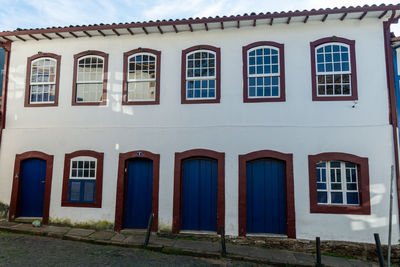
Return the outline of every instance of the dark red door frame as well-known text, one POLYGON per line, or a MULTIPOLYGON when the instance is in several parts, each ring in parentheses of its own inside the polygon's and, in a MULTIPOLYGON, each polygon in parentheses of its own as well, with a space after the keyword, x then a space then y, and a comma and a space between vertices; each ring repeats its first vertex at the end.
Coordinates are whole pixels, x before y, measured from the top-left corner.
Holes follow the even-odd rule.
POLYGON ((45 186, 43 210, 42 224, 48 224, 51 190, 52 179, 53 161, 53 155, 49 155, 42 152, 36 151, 30 151, 21 154, 17 154, 15 160, 13 180, 11 200, 10 202, 9 221, 14 221, 19 215, 19 205, 21 197, 20 193, 21 181, 21 165, 22 161, 29 159, 40 159, 46 161, 46 171, 45 186))
POLYGON ((247 162, 259 159, 270 158, 280 160, 285 162, 286 196, 286 211, 287 225, 286 223, 287 236, 290 238, 296 238, 295 211, 294 190, 293 167, 293 154, 286 154, 270 150, 262 150, 260 151, 253 152, 243 155, 239 155, 239 236, 246 236, 246 229, 247 208, 246 197, 247 189, 246 166, 247 162))
POLYGON ((218 152, 210 150, 202 149, 194 149, 183 152, 175 153, 174 185, 174 189, 173 216, 173 220, 172 233, 178 233, 181 228, 181 218, 182 184, 182 179, 183 161, 191 158, 200 157, 204 157, 213 159, 217 160, 217 223, 217 233, 220 233, 220 228, 225 225, 225 168, 224 170, 225 162, 225 153, 218 152))
POLYGON ((120 153, 119 157, 118 176, 117 184, 116 201, 115 219, 114 226, 114 231, 119 231, 123 229, 125 201, 126 183, 126 177, 127 169, 126 164, 128 160, 138 158, 142 158, 149 159, 153 161, 153 181, 152 204, 152 212, 154 213, 154 217, 152 229, 153 233, 158 231, 158 222, 159 188, 159 170, 160 154, 154 154, 150 152, 142 150, 137 150, 125 153, 120 153))

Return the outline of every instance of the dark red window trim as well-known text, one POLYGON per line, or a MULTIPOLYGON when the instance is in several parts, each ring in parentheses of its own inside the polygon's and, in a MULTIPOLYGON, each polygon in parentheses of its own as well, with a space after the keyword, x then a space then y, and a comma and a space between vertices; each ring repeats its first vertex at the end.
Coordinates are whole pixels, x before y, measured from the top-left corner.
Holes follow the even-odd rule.
POLYGON ((104 153, 101 153, 89 150, 81 150, 69 154, 65 154, 64 169, 63 183, 62 190, 62 197, 61 206, 76 207, 84 207, 97 208, 101 208, 102 202, 102 195, 103 173, 103 165, 104 153), (84 203, 68 202, 69 180, 71 159, 82 156, 92 157, 97 159, 96 177, 95 194, 95 199, 94 203, 84 203))
POLYGON ((246 229, 247 207, 246 195, 247 193, 247 187, 246 166, 248 162, 259 159, 268 158, 277 159, 285 162, 285 170, 286 202, 286 215, 287 221, 286 230, 288 238, 296 238, 295 210, 294 189, 293 166, 293 154, 286 154, 275 151, 269 150, 261 150, 242 155, 239 155, 239 236, 245 236, 247 232, 246 229))
POLYGON ((122 105, 155 105, 160 103, 160 80, 161 72, 160 74, 161 56, 161 51, 145 48, 139 48, 124 53, 123 58, 123 90, 122 105), (138 53, 148 53, 152 54, 156 56, 156 95, 154 101, 128 101, 128 86, 127 82, 128 70, 128 58, 132 55, 138 53))
POLYGON ((330 152, 313 155, 308 155, 309 167, 309 183, 310 205, 310 213, 321 213, 344 214, 371 214, 370 207, 369 175, 369 171, 368 158, 359 157, 351 154, 334 152, 330 152), (317 179, 316 164, 322 161, 347 161, 358 165, 358 181, 360 204, 359 206, 335 205, 322 205, 317 203, 317 179))
POLYGON ((331 37, 323 38, 310 43, 311 59, 311 69, 312 91, 312 101, 345 101, 356 100, 358 99, 357 80, 356 60, 355 51, 355 41, 339 37, 333 36, 331 37), (333 42, 343 43, 349 45, 350 57, 351 63, 350 61, 351 69, 351 96, 317 96, 316 72, 316 68, 315 51, 316 47, 322 44, 331 43, 333 42))
POLYGON ((100 51, 93 50, 89 50, 74 55, 74 68, 73 77, 72 100, 72 105, 75 106, 93 106, 106 105, 107 103, 107 92, 108 70, 108 54, 105 53, 100 51), (103 97, 101 102, 76 102, 77 88, 76 84, 77 80, 77 74, 78 62, 80 58, 85 56, 89 56, 91 55, 103 57, 104 61, 103 70, 103 97))
POLYGON ((193 104, 214 103, 220 103, 221 91, 220 85, 221 83, 221 66, 220 48, 208 45, 197 45, 186 49, 182 51, 181 68, 181 104, 193 104), (197 50, 208 50, 212 51, 216 53, 216 99, 200 99, 186 100, 186 77, 187 71, 186 73, 187 66, 186 55, 197 50))
POLYGON ((159 174, 160 154, 154 154, 150 152, 142 150, 138 150, 125 153, 120 153, 119 157, 118 174, 117 186, 115 215, 114 230, 119 231, 123 229, 124 216, 124 212, 126 184, 126 175, 125 171, 126 165, 128 160, 138 158, 144 158, 149 159, 153 161, 153 181, 152 204, 152 212, 154 215, 152 230, 154 232, 158 232, 158 214, 159 192, 159 174))
POLYGON ((258 42, 252 43, 246 46, 242 47, 243 67, 243 103, 258 102, 283 102, 286 100, 285 91, 285 79, 284 48, 284 44, 268 41, 262 41, 258 42), (248 58, 247 54, 248 50, 259 46, 271 46, 279 49, 279 55, 280 85, 280 98, 275 97, 253 98, 248 98, 248 58))
POLYGON ((217 233, 220 233, 220 229, 225 223, 225 157, 225 153, 218 152, 210 150, 202 149, 194 149, 183 152, 175 153, 174 185, 173 208, 173 218, 172 233, 178 233, 181 228, 181 212, 182 190, 182 178, 183 162, 188 159, 196 157, 204 157, 217 160, 217 220, 216 225, 217 233))
POLYGON ((24 106, 27 107, 41 107, 54 106, 58 106, 59 85, 60 75, 60 69, 61 57, 62 56, 51 53, 39 53, 41 54, 34 55, 28 58, 27 61, 26 82, 25 95, 25 99, 24 106), (52 58, 56 60, 56 73, 55 90, 55 94, 54 103, 50 103, 32 104, 30 102, 30 83, 31 69, 31 65, 32 61, 43 57, 47 57, 52 58))
POLYGON ((7 43, 0 44, 0 47, 4 48, 5 54, 4 71, 3 82, 0 86, 2 86, 2 96, 0 112, 0 146, 1 144, 3 129, 5 128, 7 100, 8 91, 9 69, 10 62, 11 48, 11 42, 5 42, 7 43))
POLYGON ((49 213, 51 190, 52 179, 53 163, 53 155, 49 155, 42 152, 36 151, 31 151, 20 154, 17 154, 15 158, 14 172, 12 187, 11 202, 10 200, 9 221, 14 221, 19 215, 19 206, 21 195, 20 196, 21 179, 16 178, 20 176, 21 168, 21 164, 23 160, 35 158, 40 159, 46 161, 46 170, 45 187, 43 208, 43 212, 42 223, 47 225, 49 218, 49 213))

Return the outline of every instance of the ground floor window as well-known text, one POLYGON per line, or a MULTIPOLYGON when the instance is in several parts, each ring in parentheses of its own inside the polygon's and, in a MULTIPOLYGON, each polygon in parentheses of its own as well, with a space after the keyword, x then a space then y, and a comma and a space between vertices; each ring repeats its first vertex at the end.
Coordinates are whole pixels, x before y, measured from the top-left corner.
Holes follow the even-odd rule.
POLYGON ((101 207, 102 182, 103 160, 103 153, 100 153, 92 151, 78 151, 70 154, 66 154, 65 158, 64 175, 62 201, 62 206, 101 207))
POLYGON ((345 153, 323 153, 315 155, 309 156, 309 172, 310 178, 309 182, 310 198, 310 208, 311 212, 322 213, 343 213, 366 214, 370 214, 369 191, 369 182, 368 159, 345 153))

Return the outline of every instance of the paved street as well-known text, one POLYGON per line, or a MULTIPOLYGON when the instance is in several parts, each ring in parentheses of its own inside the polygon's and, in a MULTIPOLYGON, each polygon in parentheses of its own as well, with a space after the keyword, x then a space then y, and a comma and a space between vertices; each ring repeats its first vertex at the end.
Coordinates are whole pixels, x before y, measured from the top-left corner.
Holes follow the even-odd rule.
POLYGON ((261 266, 253 263, 239 262, 228 260, 199 258, 186 256, 170 255, 145 250, 112 246, 105 246, 44 237, 17 234, 0 232, 0 266, 214 266, 218 265, 227 266, 261 266))

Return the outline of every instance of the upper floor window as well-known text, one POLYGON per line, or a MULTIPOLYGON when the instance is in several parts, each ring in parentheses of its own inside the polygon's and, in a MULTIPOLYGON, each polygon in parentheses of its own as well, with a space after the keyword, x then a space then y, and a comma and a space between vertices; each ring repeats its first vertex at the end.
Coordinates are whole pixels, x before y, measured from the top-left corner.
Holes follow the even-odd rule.
POLYGON ((74 56, 74 77, 73 88, 72 105, 105 105, 107 100, 107 89, 108 55, 99 51, 85 51, 74 56))
POLYGON ((123 104, 129 105, 155 104, 159 104, 160 72, 160 62, 161 52, 155 50, 143 48, 140 48, 124 53, 124 71, 123 94, 123 104))
POLYGON ((285 90, 284 67, 284 45, 273 42, 256 42, 243 47, 243 63, 244 67, 243 71, 244 85, 244 102, 264 102, 285 101, 285 90))
POLYGON ((182 51, 182 84, 181 101, 183 104, 196 103, 220 103, 220 49, 212 46, 201 45, 199 46, 192 47, 182 51))
POLYGON ((350 154, 340 153, 324 153, 316 155, 309 156, 310 188, 310 208, 312 213, 342 213, 369 214, 370 210, 369 195, 369 182, 368 159, 355 156, 350 154))
POLYGON ((357 91, 355 61, 355 51, 354 47, 355 41, 337 37, 330 38, 324 38, 311 43, 312 74, 313 88, 313 101, 324 100, 356 100, 358 96, 357 91))
POLYGON ((78 151, 70 154, 66 154, 65 158, 64 171, 63 191, 62 198, 62 206, 98 207, 101 207, 103 160, 103 153, 100 153, 92 151, 78 151))
POLYGON ((41 53, 28 58, 27 67, 26 96, 25 94, 25 106, 57 106, 58 102, 58 93, 60 64, 61 56, 49 53, 41 53))

